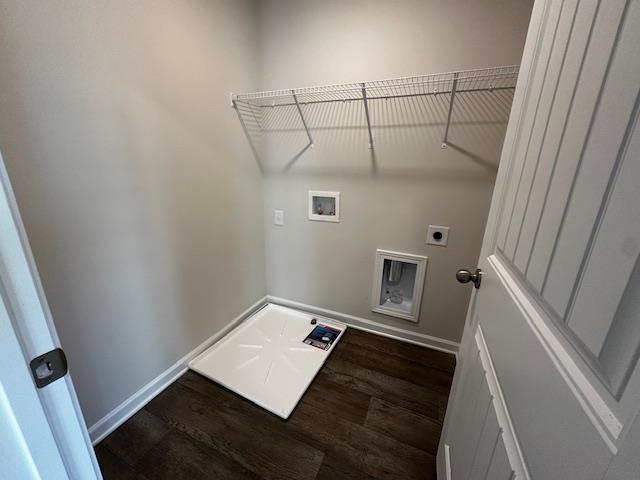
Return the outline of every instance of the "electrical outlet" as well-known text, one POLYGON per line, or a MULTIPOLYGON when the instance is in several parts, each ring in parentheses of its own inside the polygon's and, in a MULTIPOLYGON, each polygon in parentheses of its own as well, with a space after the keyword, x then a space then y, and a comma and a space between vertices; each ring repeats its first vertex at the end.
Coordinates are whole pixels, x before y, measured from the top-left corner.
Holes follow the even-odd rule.
POLYGON ((448 242, 449 228, 450 227, 434 225, 429 225, 427 230, 426 243, 431 245, 446 246, 448 242))
POLYGON ((282 210, 274 210, 274 224, 279 226, 283 226, 284 224, 284 211, 282 210))

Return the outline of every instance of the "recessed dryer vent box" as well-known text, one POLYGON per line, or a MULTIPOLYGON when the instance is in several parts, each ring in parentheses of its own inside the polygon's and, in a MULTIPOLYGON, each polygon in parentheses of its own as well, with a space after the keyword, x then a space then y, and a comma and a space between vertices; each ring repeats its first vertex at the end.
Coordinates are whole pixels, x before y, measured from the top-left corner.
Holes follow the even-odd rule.
POLYGON ((340 221, 340 192, 322 191, 309 191, 308 204, 308 218, 315 221, 338 222, 340 221))
POLYGON ((441 246, 446 247, 448 242, 449 227, 445 226, 433 225, 429 225, 427 231, 426 243, 428 244, 441 246))
POLYGON ((400 318, 414 322, 418 322, 425 275, 428 257, 383 250, 377 250, 372 296, 372 311, 400 318))

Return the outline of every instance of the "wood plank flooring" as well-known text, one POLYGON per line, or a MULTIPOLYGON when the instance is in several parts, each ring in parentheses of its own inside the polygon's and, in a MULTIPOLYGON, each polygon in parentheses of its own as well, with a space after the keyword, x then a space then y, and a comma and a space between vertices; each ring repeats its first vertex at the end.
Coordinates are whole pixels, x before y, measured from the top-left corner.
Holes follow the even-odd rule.
POLYGON ((96 452, 105 480, 206 479, 289 479, 293 480, 414 479, 435 479, 435 457, 455 365, 454 356, 349 328, 288 420, 282 420, 226 389, 192 372, 186 373, 96 447, 96 452))

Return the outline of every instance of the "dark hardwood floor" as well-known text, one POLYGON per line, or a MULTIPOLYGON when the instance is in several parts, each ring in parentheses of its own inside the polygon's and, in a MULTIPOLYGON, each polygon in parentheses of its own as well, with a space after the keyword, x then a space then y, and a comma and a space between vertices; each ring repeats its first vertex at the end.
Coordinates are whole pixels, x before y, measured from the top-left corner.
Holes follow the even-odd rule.
POLYGON ((349 328, 288 420, 282 420, 226 389, 192 372, 187 372, 95 448, 105 480, 204 479, 306 479, 329 480, 365 479, 435 479, 435 457, 455 363, 451 355, 349 328))

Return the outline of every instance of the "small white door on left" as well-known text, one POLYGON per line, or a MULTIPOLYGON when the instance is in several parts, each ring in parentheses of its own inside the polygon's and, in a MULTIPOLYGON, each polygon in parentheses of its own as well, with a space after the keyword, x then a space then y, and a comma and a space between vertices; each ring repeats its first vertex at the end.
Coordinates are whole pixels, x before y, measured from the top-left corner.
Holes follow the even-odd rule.
POLYGON ((37 388, 29 366, 30 360, 59 347, 60 343, 52 320, 4 165, 0 153, 0 480, 63 480, 67 479, 94 480, 102 478, 80 409, 69 373, 41 388, 37 388))

